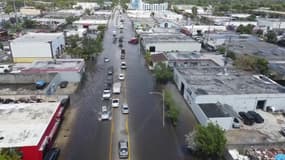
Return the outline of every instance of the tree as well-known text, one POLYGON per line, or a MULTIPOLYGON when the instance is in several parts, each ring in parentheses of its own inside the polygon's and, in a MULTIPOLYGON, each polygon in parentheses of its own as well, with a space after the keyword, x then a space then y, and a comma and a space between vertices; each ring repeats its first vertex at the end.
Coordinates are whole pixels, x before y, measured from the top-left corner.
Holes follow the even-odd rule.
POLYGON ((241 34, 251 34, 253 30, 254 26, 254 25, 249 24, 246 26, 241 25, 235 30, 241 34))
POLYGON ((22 25, 23 25, 24 28, 31 28, 31 29, 36 27, 37 23, 36 21, 28 19, 25 19, 22 25))
POLYGON ((261 74, 265 74, 265 75, 269 72, 268 61, 266 59, 255 56, 247 55, 242 55, 235 58, 234 64, 237 68, 242 69, 248 71, 254 71, 261 74))
POLYGON ((197 7, 192 7, 192 13, 194 17, 196 17, 198 13, 197 7))
POLYGON ((65 19, 67 25, 70 25, 75 21, 80 19, 77 17, 70 16, 66 18, 65 19))
POLYGON ((85 9, 85 14, 87 15, 91 15, 91 10, 89 9, 85 9))
POLYGON ((275 32, 273 31, 267 31, 269 32, 265 35, 267 42, 272 43, 276 43, 277 41, 277 36, 275 32))
POLYGON ((216 158, 220 159, 222 156, 224 152, 226 145, 227 140, 226 139, 225 135, 225 131, 216 124, 210 123, 209 122, 207 126, 197 125, 194 131, 189 133, 186 137, 186 142, 188 146, 192 149, 191 147, 194 147, 194 151, 198 151, 203 155, 206 157, 216 158))
POLYGON ((254 15, 250 15, 247 19, 247 20, 252 21, 256 21, 256 16, 254 15))
POLYGON ((2 150, 1 148, 0 156, 0 160, 21 160, 21 156, 19 151, 17 149, 13 149, 3 148, 2 150))
POLYGON ((160 62, 161 63, 158 63, 155 67, 154 72, 156 80, 158 83, 165 84, 169 81, 172 80, 173 74, 169 67, 165 64, 160 62))
POLYGON ((177 107, 175 102, 172 96, 170 91, 166 90, 165 93, 165 101, 166 113, 166 117, 169 118, 169 119, 174 126, 176 126, 180 112, 180 111, 177 107))

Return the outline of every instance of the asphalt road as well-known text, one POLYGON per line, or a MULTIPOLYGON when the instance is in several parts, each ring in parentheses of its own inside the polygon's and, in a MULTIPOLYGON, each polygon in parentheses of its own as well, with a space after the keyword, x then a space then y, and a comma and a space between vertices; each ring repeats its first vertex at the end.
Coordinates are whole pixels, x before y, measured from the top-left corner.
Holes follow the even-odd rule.
POLYGON ((110 20, 108 28, 105 33, 104 40, 104 52, 98 57, 97 62, 88 63, 86 75, 84 83, 79 91, 71 97, 72 106, 77 109, 77 115, 70 139, 61 156, 63 160, 95 160, 118 160, 117 142, 121 139, 128 139, 130 144, 130 159, 135 160, 179 160, 186 159, 181 149, 181 145, 175 135, 175 130, 167 122, 164 128, 162 126, 162 115, 161 96, 151 95, 148 93, 155 90, 155 83, 152 75, 147 69, 145 65, 143 56, 139 51, 139 46, 126 43, 134 34, 130 21, 125 14, 121 16, 125 19, 123 33, 124 39, 123 46, 126 50, 126 60, 128 68, 125 72, 126 78, 123 84, 123 91, 120 97, 121 101, 128 103, 130 112, 128 116, 120 114, 120 108, 113 109, 111 121, 99 121, 98 118, 100 115, 102 100, 101 99, 104 85, 104 81, 108 66, 114 65, 115 79, 121 71, 119 67, 121 62, 120 57, 120 49, 117 42, 113 42, 112 31, 117 30, 118 20, 118 13, 115 13, 110 20), (109 57, 110 63, 104 63, 104 57, 109 57), (126 132, 128 127, 128 134, 126 132))

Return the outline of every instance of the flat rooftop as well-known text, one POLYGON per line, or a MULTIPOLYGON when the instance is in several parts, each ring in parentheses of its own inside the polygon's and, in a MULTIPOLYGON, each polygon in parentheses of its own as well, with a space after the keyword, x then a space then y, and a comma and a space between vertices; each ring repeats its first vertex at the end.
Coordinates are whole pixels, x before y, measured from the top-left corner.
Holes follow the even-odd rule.
POLYGON ((199 104, 199 106, 203 111, 208 118, 226 117, 231 117, 231 116, 224 107, 223 105, 214 103, 210 103, 208 104, 199 104))
POLYGON ((253 75, 250 73, 232 68, 228 68, 226 74, 224 74, 224 67, 200 67, 190 68, 192 67, 182 68, 175 68, 182 76, 186 81, 192 90, 196 95, 227 95, 232 94, 230 95, 249 94, 276 94, 280 93, 285 94, 285 88, 280 85, 274 81, 265 76, 261 75, 253 75))
POLYGON ((59 38, 59 37, 63 36, 63 35, 62 31, 61 33, 36 33, 30 32, 20 37, 13 40, 12 42, 45 42, 52 41, 59 38))
POLYGON ((85 65, 84 59, 57 59, 55 64, 53 60, 39 60, 35 61, 30 65, 26 68, 21 69, 21 73, 49 73, 68 72, 81 72, 85 65))
POLYGON ((144 42, 146 43, 150 43, 159 42, 159 43, 164 42, 189 42, 198 43, 190 37, 185 35, 181 33, 171 33, 167 32, 165 33, 147 33, 141 34, 141 38, 142 37, 144 42))
POLYGON ((169 61, 180 61, 197 60, 209 60, 209 63, 211 63, 207 66, 223 66, 224 64, 224 59, 223 55, 220 54, 208 53, 190 52, 178 51, 176 52, 164 52, 164 53, 169 61))
POLYGON ((51 102, 33 103, 20 103, 0 104, 0 124, 1 126, 0 131, 0 135, 3 139, 0 140, 0 148, 16 147, 27 146, 33 146, 38 144, 44 132, 51 120, 59 105, 59 101, 55 102, 51 102))
POLYGON ((233 51, 238 54, 249 54, 262 57, 268 60, 276 60, 280 61, 281 60, 285 60, 285 48, 280 47, 276 45, 272 44, 262 41, 250 39, 236 39, 231 42, 229 49, 233 51))

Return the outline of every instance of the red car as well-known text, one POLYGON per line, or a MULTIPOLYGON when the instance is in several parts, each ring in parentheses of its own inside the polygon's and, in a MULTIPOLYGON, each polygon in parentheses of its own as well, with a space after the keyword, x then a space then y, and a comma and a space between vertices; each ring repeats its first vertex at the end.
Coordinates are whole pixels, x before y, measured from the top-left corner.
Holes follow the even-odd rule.
POLYGON ((132 38, 127 42, 133 44, 138 44, 138 39, 136 38, 132 38))

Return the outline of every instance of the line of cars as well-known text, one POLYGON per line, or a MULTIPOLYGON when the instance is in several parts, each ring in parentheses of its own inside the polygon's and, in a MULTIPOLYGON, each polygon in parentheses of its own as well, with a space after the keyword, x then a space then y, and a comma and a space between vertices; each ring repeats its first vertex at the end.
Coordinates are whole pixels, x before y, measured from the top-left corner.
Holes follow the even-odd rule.
POLYGON ((239 112, 239 115, 243 121, 245 125, 253 125, 255 123, 262 123, 264 122, 264 118, 258 113, 254 111, 250 111, 246 112, 239 112))

